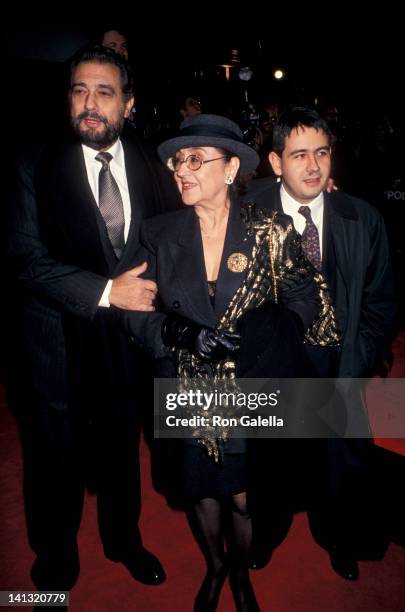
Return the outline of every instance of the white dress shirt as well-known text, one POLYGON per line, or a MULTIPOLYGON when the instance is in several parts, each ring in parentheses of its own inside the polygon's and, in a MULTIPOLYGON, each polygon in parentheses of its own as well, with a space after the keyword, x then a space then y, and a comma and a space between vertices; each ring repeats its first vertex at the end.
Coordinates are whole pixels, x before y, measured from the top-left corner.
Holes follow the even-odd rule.
MULTIPOLYGON (((119 139, 107 150, 113 157, 110 163, 110 169, 113 176, 116 181, 120 191, 123 203, 124 217, 124 240, 126 241, 128 236, 131 219, 131 209, 127 178, 125 167, 124 153, 121 141, 119 139)), ((85 163, 89 184, 96 202, 99 206, 99 174, 102 167, 101 163, 95 159, 99 152, 85 145, 82 145, 85 163)), ((104 291, 98 306, 109 307, 110 303, 108 298, 111 290, 112 280, 109 280, 104 291)))
MULTIPOLYGON (((288 194, 283 185, 281 185, 280 194, 283 212, 292 217, 294 226, 297 232, 302 235, 305 228, 306 222, 305 217, 297 211, 303 204, 297 201, 288 194)), ((311 211, 311 217, 318 231, 319 236, 321 259, 322 257, 322 247, 323 225, 324 196, 322 191, 315 199, 305 205, 309 207, 311 211)))

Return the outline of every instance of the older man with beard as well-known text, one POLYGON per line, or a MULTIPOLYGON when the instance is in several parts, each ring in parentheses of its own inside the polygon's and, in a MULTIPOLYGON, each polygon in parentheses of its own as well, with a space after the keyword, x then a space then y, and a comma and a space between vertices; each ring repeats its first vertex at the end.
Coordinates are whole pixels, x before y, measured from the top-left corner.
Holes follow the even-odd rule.
POLYGON ((106 558, 124 564, 134 578, 146 584, 160 584, 166 577, 158 559, 144 548, 137 524, 140 512, 140 492, 138 448, 139 414, 145 358, 122 332, 115 316, 115 307, 132 310, 152 311, 156 288, 153 282, 139 278, 147 264, 132 268, 141 219, 163 211, 168 199, 164 178, 148 150, 132 137, 128 142, 122 136, 123 128, 133 103, 132 77, 126 61, 110 49, 95 45, 81 50, 70 61, 70 112, 75 141, 45 148, 33 159, 21 161, 18 167, 18 187, 13 198, 8 253, 18 295, 16 312, 19 333, 18 372, 20 383, 10 389, 21 435, 24 457, 24 491, 29 540, 36 557, 31 574, 38 589, 69 590, 75 583, 79 573, 77 534, 81 518, 87 464, 91 462, 97 499, 99 530, 106 558))

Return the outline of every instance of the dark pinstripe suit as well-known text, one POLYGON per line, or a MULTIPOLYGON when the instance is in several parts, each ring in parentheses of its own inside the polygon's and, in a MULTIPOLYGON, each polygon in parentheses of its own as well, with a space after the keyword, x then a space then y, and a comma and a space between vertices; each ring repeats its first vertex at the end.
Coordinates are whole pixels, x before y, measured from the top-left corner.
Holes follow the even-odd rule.
POLYGON ((18 187, 12 200, 11 231, 8 251, 11 276, 17 279, 16 326, 20 333, 17 355, 20 381, 15 379, 11 391, 21 431, 25 460, 25 496, 30 542, 36 554, 76 558, 76 534, 80 521, 85 473, 84 454, 95 467, 95 484, 98 496, 99 527, 106 555, 118 558, 141 543, 137 522, 140 510, 137 400, 141 394, 142 366, 145 361, 117 324, 113 310, 97 307, 108 278, 114 278, 131 267, 139 242, 140 219, 164 211, 165 199, 171 198, 153 158, 140 143, 123 139, 123 144, 131 207, 131 223, 124 253, 119 261, 115 258, 105 227, 88 182, 82 149, 77 143, 46 149, 33 159, 20 163, 18 169, 18 187), (94 443, 89 445, 89 430, 94 443))

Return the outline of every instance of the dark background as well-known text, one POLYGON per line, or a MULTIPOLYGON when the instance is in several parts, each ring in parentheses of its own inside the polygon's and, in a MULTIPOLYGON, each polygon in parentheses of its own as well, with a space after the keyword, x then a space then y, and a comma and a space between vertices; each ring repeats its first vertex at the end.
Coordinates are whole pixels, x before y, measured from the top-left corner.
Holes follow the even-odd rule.
MULTIPOLYGON (((169 26, 167 35, 158 34, 151 18, 141 19, 130 16, 102 20, 97 18, 89 25, 64 26, 42 21, 36 26, 28 21, 12 25, 0 34, 7 61, 7 91, 12 93, 13 106, 18 115, 14 128, 24 136, 33 131, 52 130, 52 117, 63 116, 63 62, 81 45, 94 40, 105 29, 123 27, 129 37, 131 62, 135 68, 137 105, 156 113, 162 121, 177 107, 178 96, 188 92, 200 94, 204 103, 203 110, 221 112, 243 105, 247 99, 257 107, 268 98, 277 98, 283 101, 315 103, 327 99, 334 102, 350 124, 361 121, 364 126, 378 115, 386 115, 399 131, 404 129, 403 45, 401 33, 395 31, 396 19, 392 14, 388 32, 383 15, 379 25, 372 30, 364 23, 355 28, 350 15, 341 23, 326 16, 324 25, 316 25, 311 15, 303 15, 301 25, 298 18, 295 28, 287 21, 272 21, 264 33, 252 34, 265 16, 253 12, 240 18, 237 31, 231 24, 220 25, 213 16, 211 24, 198 33, 195 28, 202 23, 196 16, 182 17, 185 25, 169 26), (230 62, 233 48, 237 50, 239 62, 231 71, 231 80, 227 82, 221 64, 230 62), (238 77, 239 67, 248 65, 253 69, 252 80, 245 84, 238 77), (277 83, 271 75, 278 66, 286 71, 286 80, 277 83), (333 23, 338 29, 334 32, 330 29, 333 23)), ((160 20, 165 19, 156 7, 160 20)), ((84 22, 78 14, 77 23, 84 22)), ((171 20, 177 16, 173 9, 171 20)), ((183 13, 180 4, 177 12, 183 13)))
POLYGON ((341 141, 335 158, 334 175, 340 188, 369 201, 382 212, 387 225, 404 316, 404 292, 403 272, 405 261, 403 230, 405 226, 405 197, 403 139, 405 132, 405 101, 403 37, 399 15, 386 5, 357 19, 341 5, 328 5, 329 13, 321 13, 315 7, 289 8, 290 15, 281 17, 271 10, 265 13, 258 5, 245 6, 237 15, 231 5, 225 19, 219 18, 217 11, 206 4, 176 4, 165 13, 158 5, 152 5, 150 14, 140 16, 137 10, 124 8, 106 16, 100 6, 91 7, 94 13, 91 20, 85 19, 81 9, 55 5, 54 12, 65 15, 62 20, 39 19, 38 14, 8 23, 1 33, 2 58, 6 61, 3 76, 3 135, 9 152, 18 154, 30 143, 63 136, 67 127, 64 62, 74 51, 87 42, 93 42, 107 29, 124 29, 129 41, 130 60, 135 72, 137 123, 155 146, 176 129, 182 118, 179 112, 180 100, 187 95, 201 96, 203 111, 229 115, 240 123, 246 133, 257 124, 261 105, 268 100, 277 100, 282 106, 287 103, 305 103, 313 106, 331 103, 338 107, 341 141), (253 72, 252 79, 246 83, 237 76, 241 66, 249 66, 253 72), (238 63, 233 63, 229 82, 221 64, 231 63, 233 50, 237 50, 238 63), (287 77, 280 83, 273 78, 274 68, 283 68, 287 77))

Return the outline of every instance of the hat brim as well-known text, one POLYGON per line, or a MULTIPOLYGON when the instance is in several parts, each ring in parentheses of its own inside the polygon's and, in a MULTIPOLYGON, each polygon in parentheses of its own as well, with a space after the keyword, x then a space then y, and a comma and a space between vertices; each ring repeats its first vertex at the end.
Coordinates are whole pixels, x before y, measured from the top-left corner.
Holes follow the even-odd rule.
POLYGON ((158 153, 162 161, 166 164, 169 158, 174 156, 178 150, 185 148, 190 148, 206 146, 222 148, 236 155, 240 160, 240 172, 242 175, 252 173, 258 166, 260 159, 255 150, 243 143, 236 142, 229 139, 217 137, 205 137, 201 135, 189 135, 187 136, 181 136, 170 139, 164 142, 158 146, 158 153))

